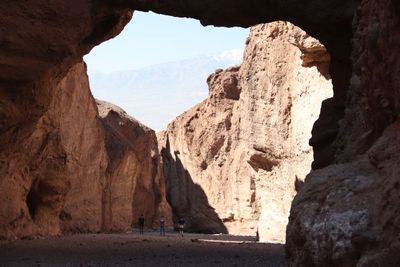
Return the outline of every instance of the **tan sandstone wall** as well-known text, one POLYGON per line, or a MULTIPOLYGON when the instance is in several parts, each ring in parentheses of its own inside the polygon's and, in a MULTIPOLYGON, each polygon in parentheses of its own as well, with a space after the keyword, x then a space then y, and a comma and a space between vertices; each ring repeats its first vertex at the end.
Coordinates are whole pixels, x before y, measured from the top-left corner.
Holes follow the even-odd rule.
POLYGON ((196 222, 192 230, 222 232, 226 230, 230 233, 256 235, 257 229, 262 241, 283 241, 291 202, 295 194, 295 179, 302 181, 310 170, 313 157, 312 148, 308 145, 314 121, 318 118, 322 100, 332 95, 332 87, 328 73, 329 55, 320 43, 292 24, 284 22, 276 22, 252 27, 247 42, 242 65, 225 70, 218 70, 208 78, 209 98, 178 117, 161 136, 160 141, 163 145, 164 174, 167 182, 168 199, 177 217, 185 217, 191 222, 196 222), (209 229, 211 223, 215 225, 215 229, 209 229), (214 209, 212 217, 210 208, 214 209), (196 194, 192 192, 204 191, 196 194))
POLYGON ((66 152, 61 144, 56 121, 42 120, 57 93, 58 84, 75 64, 96 45, 118 34, 133 15, 131 9, 157 12, 176 16, 197 18, 205 25, 234 26, 247 26, 279 20, 291 21, 322 41, 331 54, 330 72, 334 88, 334 97, 324 103, 317 127, 314 127, 312 144, 316 155, 314 168, 328 167, 309 175, 293 204, 287 232, 287 254, 291 265, 296 266, 377 266, 399 266, 398 223, 399 188, 398 183, 398 129, 397 124, 399 109, 398 82, 399 72, 399 22, 400 6, 398 0, 351 0, 347 1, 329 0, 302 1, 194 0, 145 1, 141 0, 103 1, 90 0, 52 1, 32 1, 0 1, 0 18, 0 200, 0 231, 2 237, 22 236, 38 233, 54 233, 58 231, 56 214, 45 210, 60 210, 69 186, 63 174, 67 165, 66 152), (36 223, 32 220, 26 201, 34 181, 41 181, 37 186, 45 197, 39 201, 36 223))
POLYGON ((22 151, 12 151, 13 145, 7 147, 13 152, 1 151, 2 162, 10 162, 1 167, 2 179, 0 184, 2 205, 0 216, 0 237, 7 238, 42 235, 53 235, 65 232, 119 232, 129 230, 135 224, 141 212, 147 215, 148 227, 157 222, 160 214, 170 219, 170 211, 165 199, 164 182, 162 177, 156 138, 153 131, 139 124, 127 123, 124 130, 135 134, 120 134, 123 138, 116 153, 109 148, 117 141, 107 126, 122 120, 131 121, 125 117, 108 118, 103 110, 104 120, 99 119, 97 106, 90 92, 86 68, 82 62, 70 69, 66 77, 57 84, 48 109, 38 120, 30 126, 32 130, 23 136, 10 132, 15 144, 22 145, 22 151))
POLYGON ((118 34, 132 17, 132 11, 125 8, 110 9, 108 5, 101 5, 92 1, 29 1, 25 2, 13 1, 1 2, 0 31, 2 37, 0 63, 0 224, 0 238, 7 238, 58 234, 65 229, 88 231, 96 231, 100 229, 101 193, 106 165, 105 152, 101 126, 96 117, 97 110, 87 86, 86 70, 81 63, 84 54, 89 52, 92 47, 118 34), (83 187, 78 187, 81 180, 83 187))
POLYGON ((61 213, 61 219, 64 231, 95 232, 100 231, 102 226, 102 193, 106 185, 106 177, 105 172, 107 167, 108 157, 104 142, 104 133, 98 115, 97 107, 89 88, 89 84, 85 66, 81 63, 72 68, 68 74, 59 85, 59 89, 61 97, 56 99, 51 105, 55 110, 50 109, 49 113, 57 116, 50 119, 59 123, 59 131, 63 148, 66 152, 65 158, 66 162, 66 168, 64 176, 69 185, 69 189, 66 193, 65 204, 61 213))
POLYGON ((54 87, 49 106, 45 113, 36 121, 29 121, 30 125, 22 137, 17 131, 7 150, 2 150, 3 162, 9 161, 8 168, 2 168, 2 203, 5 207, 1 216, 1 236, 8 238, 42 234, 49 235, 60 234, 60 220, 69 219, 68 225, 62 225, 67 228, 82 231, 99 231, 101 224, 101 194, 107 160, 107 156, 104 148, 103 133, 100 123, 97 118, 97 109, 88 87, 85 65, 79 64, 72 68, 64 79, 54 85, 46 83, 42 85, 45 91, 45 86, 54 87), (20 141, 23 145, 20 150, 13 149, 20 141))
POLYGON ((106 188, 103 193, 103 201, 104 209, 103 226, 105 230, 118 231, 127 231, 133 223, 136 225, 138 219, 141 214, 145 215, 146 221, 145 226, 152 227, 158 227, 159 218, 163 214, 167 225, 171 225, 171 211, 165 197, 165 186, 155 132, 128 115, 121 108, 106 102, 97 100, 97 105, 99 109, 99 114, 103 124, 106 134, 105 142, 109 161, 106 173, 106 188))

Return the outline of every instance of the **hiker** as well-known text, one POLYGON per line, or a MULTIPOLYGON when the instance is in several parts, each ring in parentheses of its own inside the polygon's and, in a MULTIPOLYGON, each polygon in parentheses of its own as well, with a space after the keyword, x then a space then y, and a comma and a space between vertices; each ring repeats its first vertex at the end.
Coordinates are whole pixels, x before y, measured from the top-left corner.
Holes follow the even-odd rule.
POLYGON ((165 220, 163 216, 161 216, 160 219, 160 236, 165 236, 165 220))
POLYGON ((182 237, 183 237, 183 231, 185 224, 185 220, 182 218, 180 218, 178 222, 178 225, 179 231, 182 237))
POLYGON ((143 232, 145 220, 143 213, 139 218, 138 220, 139 224, 140 235, 141 234, 143 234, 143 232))

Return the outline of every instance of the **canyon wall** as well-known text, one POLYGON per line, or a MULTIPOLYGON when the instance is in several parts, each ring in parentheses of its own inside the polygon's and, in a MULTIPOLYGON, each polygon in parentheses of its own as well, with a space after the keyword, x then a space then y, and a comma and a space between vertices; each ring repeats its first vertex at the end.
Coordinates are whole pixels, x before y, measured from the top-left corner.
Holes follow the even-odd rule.
POLYGON ((135 224, 140 213, 144 213, 147 217, 150 226, 156 222, 160 213, 165 213, 166 218, 170 218, 169 205, 166 203, 155 133, 119 112, 120 116, 110 116, 111 110, 104 110, 102 104, 100 111, 104 118, 99 118, 96 104, 90 92, 86 69, 82 62, 69 69, 67 76, 54 86, 49 107, 39 119, 27 125, 16 125, 3 135, 12 143, 2 143, 1 164, 1 192, 0 237, 5 238, 44 235, 54 235, 67 232, 104 232, 127 231, 135 224), (120 123, 120 131, 111 125, 120 123), (119 145, 119 150, 115 153, 115 144, 119 145))
POLYGON ((339 121, 343 118, 346 107, 346 96, 349 88, 352 69, 351 55, 352 45, 352 23, 354 15, 361 0, 338 1, 334 0, 307 0, 303 1, 259 0, 250 1, 244 0, 231 1, 227 0, 171 0, 167 1, 149 0, 120 0, 119 4, 122 8, 130 7, 136 10, 148 11, 180 17, 190 17, 199 19, 202 25, 231 26, 247 27, 262 23, 277 21, 289 21, 319 40, 327 49, 331 57, 331 61, 329 73, 332 79, 334 93, 333 97, 324 101, 319 118, 313 128, 311 144, 314 151, 313 169, 322 168, 334 162, 336 150, 335 140, 339 130, 339 121))
POLYGON ((240 26, 269 21, 275 19, 288 20, 300 26, 323 43, 331 54, 330 74, 332 78, 334 97, 323 102, 320 116, 313 128, 311 141, 314 151, 313 169, 319 169, 311 172, 293 202, 287 230, 287 254, 291 266, 399 266, 398 222, 399 168, 398 128, 399 98, 398 94, 399 80, 399 49, 400 39, 398 34, 400 6, 396 0, 324 1, 238 1, 232 4, 224 0, 219 0, 214 4, 209 1, 147 1, 125 0, 133 6, 145 11, 150 10, 161 13, 198 18, 204 24, 240 26))
MULTIPOLYGON (((341 266, 351 265, 368 266, 373 265, 398 266, 398 204, 398 134, 399 36, 398 32, 400 8, 398 0, 363 0, 341 1, 336 0, 280 1, 176 0, 165 1, 151 0, 104 0, 42 1, 38 0, 18 1, 5 0, 0 3, 0 219, 1 236, 22 236, 37 233, 58 233, 57 215, 70 185, 61 174, 68 168, 66 152, 61 142, 58 122, 50 120, 50 105, 59 93, 59 83, 92 47, 118 34, 131 17, 134 9, 200 19, 202 23, 223 26, 246 26, 278 20, 288 20, 300 26, 323 43, 331 55, 330 75, 333 83, 334 97, 323 103, 320 116, 313 130, 314 168, 327 167, 313 172, 305 181, 293 203, 287 233, 287 254, 292 266, 306 265, 341 266)), ((103 164, 101 154, 96 160, 103 164)))
POLYGON ((335 141, 335 163, 326 168, 313 172, 308 176, 303 187, 294 200, 287 232, 287 252, 289 259, 294 266, 304 265, 309 266, 400 266, 399 222, 400 218, 399 202, 400 198, 399 155, 399 112, 400 56, 399 52, 400 36, 398 29, 400 25, 400 6, 398 2, 385 0, 373 1, 362 1, 354 21, 354 31, 352 59, 353 69, 344 118, 340 121, 340 130, 335 141))
MULTIPOLYGON (((69 232, 94 232, 127 231, 137 220, 138 213, 146 213, 148 225, 153 226, 160 212, 170 219, 169 207, 165 201, 157 149, 149 147, 142 151, 128 147, 118 155, 109 150, 112 138, 107 125, 111 123, 109 119, 100 120, 95 101, 91 95, 82 56, 98 44, 117 35, 132 18, 132 9, 113 6, 111 2, 88 1, 60 1, 1 1, 0 32, 0 200, 0 238, 19 238, 27 236, 52 235, 69 232), (121 187, 121 181, 131 184, 131 191, 121 187), (124 168, 127 163, 133 167, 124 168)), ((132 130, 143 134, 128 135, 123 139, 135 143, 135 137, 156 147, 155 134, 137 125, 132 130)))
MULTIPOLYGON (((26 108, 18 110, 22 114, 27 113, 27 121, 19 121, 15 118, 9 118, 8 122, 14 119, 9 127, 2 128, 1 143, 1 198, 0 232, 1 237, 6 238, 41 235, 53 235, 61 233, 60 224, 65 218, 63 209, 72 209, 68 215, 72 221, 82 218, 77 227, 83 231, 95 231, 101 228, 101 184, 104 179, 104 174, 107 164, 107 158, 103 143, 103 134, 100 123, 97 119, 97 109, 88 88, 88 83, 83 64, 79 64, 70 69, 66 77, 60 81, 50 79, 37 85, 36 90, 37 94, 47 98, 48 106, 42 107, 43 112, 37 108, 38 103, 32 99, 29 106, 26 102, 26 108)), ((10 104, 2 107, 12 108, 19 99, 4 103, 10 104)))
POLYGON ((71 1, 67 3, 63 1, 2 1, 1 5, 0 28, 0 172, 0 237, 5 238, 58 234, 64 229, 76 228, 82 231, 95 231, 101 228, 101 198, 102 184, 107 163, 104 146, 95 142, 103 140, 102 126, 97 119, 97 109, 89 91, 85 68, 80 63, 83 55, 89 52, 92 47, 118 34, 132 17, 132 10, 125 8, 112 9, 108 6, 90 1, 71 1), (82 188, 78 185, 82 182, 82 188))
POLYGON ((168 126, 167 130, 159 135, 169 202, 176 217, 185 217, 191 230, 207 232, 227 232, 237 234, 259 235, 262 241, 279 241, 283 243, 290 205, 296 191, 295 185, 302 182, 310 170, 313 157, 312 148, 308 145, 314 121, 318 118, 322 101, 332 95, 332 87, 329 75, 329 54, 320 43, 292 24, 285 22, 276 22, 252 27, 250 35, 247 41, 242 65, 224 70, 218 70, 208 78, 209 96, 206 100, 180 116, 168 126))
POLYGON ((101 120, 106 134, 105 140, 107 153, 109 160, 106 172, 106 185, 103 195, 103 218, 104 230, 111 231, 127 231, 134 221, 135 224, 142 213, 146 219, 146 226, 159 228, 159 219, 162 214, 166 221, 166 226, 171 226, 171 211, 165 196, 165 184, 162 172, 161 162, 157 144, 157 140, 155 132, 128 115, 121 108, 106 102, 97 100, 101 120))

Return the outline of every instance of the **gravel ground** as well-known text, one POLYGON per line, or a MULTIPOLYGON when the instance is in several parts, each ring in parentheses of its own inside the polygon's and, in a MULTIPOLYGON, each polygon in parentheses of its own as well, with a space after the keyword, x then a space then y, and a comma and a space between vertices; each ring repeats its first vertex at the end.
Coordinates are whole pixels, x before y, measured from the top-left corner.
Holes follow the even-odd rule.
POLYGON ((135 232, 123 234, 96 234, 74 235, 47 239, 21 240, 10 242, 0 241, 0 266, 239 266, 286 266, 284 254, 284 245, 276 244, 256 243, 252 237, 244 237, 225 235, 214 235, 186 234, 182 237, 175 233, 168 233, 164 236, 160 237, 157 232, 146 232, 143 236, 135 232))

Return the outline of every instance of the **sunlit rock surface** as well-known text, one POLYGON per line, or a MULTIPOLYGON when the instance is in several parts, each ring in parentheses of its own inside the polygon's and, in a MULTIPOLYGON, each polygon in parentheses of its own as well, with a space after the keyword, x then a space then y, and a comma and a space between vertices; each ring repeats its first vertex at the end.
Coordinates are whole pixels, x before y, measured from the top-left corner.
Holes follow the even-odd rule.
MULTIPOLYGON (((317 172, 318 179, 312 173, 294 202, 288 228, 287 243, 289 261, 293 266, 306 265, 342 266, 351 265, 369 266, 373 265, 398 266, 399 253, 398 238, 398 171, 398 108, 399 60, 398 56, 399 38, 398 34, 400 9, 399 2, 394 0, 310 1, 273 1, 182 0, 161 1, 143 0, 99 1, 0 1, 0 178, 0 232, 3 237, 58 233, 57 217, 70 187, 62 173, 72 169, 68 154, 61 137, 69 135, 60 131, 59 120, 54 120, 68 105, 53 110, 55 99, 60 98, 59 83, 91 48, 119 33, 132 15, 131 8, 201 19, 203 24, 247 26, 279 19, 293 22, 321 41, 331 54, 330 75, 333 83, 334 97, 324 102, 318 121, 313 130, 312 144, 315 152, 314 169, 328 168, 317 172), (354 205, 340 204, 342 198, 334 197, 334 205, 325 211, 315 210, 315 227, 301 216, 308 203, 323 207, 323 203, 314 201, 319 197, 307 194, 311 188, 325 197, 342 186, 340 178, 348 166, 351 171, 359 169, 365 178, 379 174, 374 191, 374 200, 366 211, 361 204, 366 194, 354 193, 354 205), (318 180, 328 176, 336 168, 337 173, 331 186, 319 189, 318 180), (317 228, 325 219, 341 223, 335 228, 317 228), (352 233, 363 230, 368 217, 368 233, 360 236, 352 233), (352 218, 361 219, 361 227, 352 227, 352 218), (346 229, 345 235, 337 229, 346 229)), ((101 149, 99 147, 98 169, 104 168, 101 149)), ((86 105, 81 108, 90 115, 92 107, 86 105)), ((362 181, 353 175, 343 180, 362 181)), ((78 159, 87 157, 77 149, 78 159)), ((101 224, 93 220, 95 227, 101 224)))
POLYGON ((49 107, 36 123, 32 123, 21 133, 15 130, 6 131, 5 136, 14 140, 2 153, 2 181, 0 185, 1 191, 0 236, 4 238, 44 235, 53 235, 68 232, 119 232, 128 230, 136 224, 138 216, 142 213, 146 215, 149 227, 158 221, 159 215, 163 214, 170 222, 170 209, 165 199, 165 194, 155 132, 129 118, 119 109, 106 104, 100 105, 102 120, 99 116, 96 104, 90 92, 84 63, 79 63, 70 69, 66 77, 55 86, 49 107), (10 150, 18 145, 30 150, 10 150))
POLYGON ((128 8, 115 8, 92 1, 23 1, 3 1, 0 5, 0 134, 0 238, 7 238, 58 234, 64 231, 100 231, 102 223, 101 219, 102 191, 104 186, 107 163, 103 131, 97 116, 97 109, 88 87, 86 70, 81 62, 83 55, 89 52, 92 47, 118 34, 133 15, 128 8))
POLYGON ((303 31, 289 23, 281 22, 254 26, 247 41, 242 65, 224 70, 218 70, 208 78, 209 90, 209 98, 180 116, 168 126, 167 131, 160 134, 160 142, 163 146, 162 153, 169 201, 176 217, 186 217, 193 231, 218 232, 226 231, 235 234, 259 235, 262 241, 284 241, 289 210, 295 191, 295 184, 301 182, 310 170, 313 157, 312 148, 308 145, 314 121, 318 118, 322 100, 332 95, 332 86, 328 72, 329 56, 326 50, 317 40, 310 37, 303 31))
MULTIPOLYGON (((97 108, 88 88, 88 83, 84 65, 79 64, 70 69, 66 77, 59 82, 50 80, 38 85, 37 91, 42 93, 49 98, 49 103, 44 112, 39 112, 33 102, 31 108, 32 115, 38 113, 36 121, 28 115, 27 120, 10 126, 2 135, 1 166, 1 200, 0 231, 1 237, 10 238, 37 235, 52 235, 61 233, 61 227, 66 230, 93 231, 99 231, 101 227, 101 206, 102 192, 107 164, 107 157, 104 145, 104 136, 100 122, 97 118, 97 108)), ((28 111, 22 108, 21 112, 28 111)))

